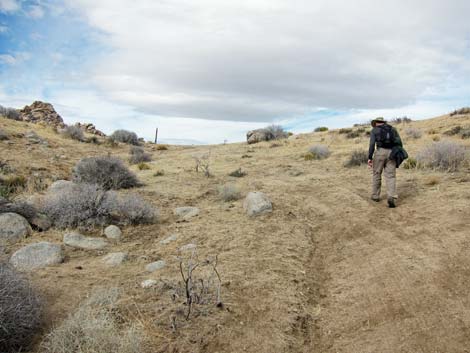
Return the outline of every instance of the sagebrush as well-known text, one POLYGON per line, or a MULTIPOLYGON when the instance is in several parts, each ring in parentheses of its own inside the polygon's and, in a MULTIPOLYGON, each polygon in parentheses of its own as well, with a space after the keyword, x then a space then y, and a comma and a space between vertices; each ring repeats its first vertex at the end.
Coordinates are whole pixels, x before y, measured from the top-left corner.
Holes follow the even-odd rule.
POLYGON ((368 160, 368 155, 366 151, 358 150, 352 152, 350 156, 348 161, 345 163, 345 167, 350 167, 359 166, 365 164, 367 164, 368 160))
POLYGON ((240 189, 236 186, 234 185, 226 184, 218 187, 218 189, 219 199, 220 199, 226 202, 233 201, 240 199, 242 197, 240 189))
POLYGON ((111 224, 118 224, 122 225, 151 223, 155 221, 158 215, 158 211, 152 206, 137 195, 133 194, 127 194, 121 195, 114 191, 108 191, 104 190, 97 185, 89 184, 71 184, 56 191, 52 190, 46 195, 43 201, 41 211, 47 215, 56 227, 61 228, 81 228, 88 229, 98 226, 103 226, 111 224))
POLYGON ((41 300, 32 287, 28 280, 11 267, 5 263, 0 262, 0 352, 17 352, 28 348, 36 333, 39 331, 42 319, 42 304, 41 300))
POLYGON ((41 351, 47 353, 141 353, 145 351, 145 336, 141 327, 135 324, 127 323, 124 317, 119 314, 119 308, 117 304, 120 294, 117 288, 111 288, 109 289, 99 289, 94 291, 88 299, 81 303, 77 310, 67 318, 47 335, 41 344, 41 351))
POLYGON ((21 116, 18 110, 14 109, 15 108, 4 107, 0 105, 0 116, 2 116, 9 119, 16 120, 21 120, 21 116))
POLYGON ((112 189, 130 188, 140 185, 140 184, 135 174, 130 171, 119 158, 108 156, 103 156, 99 157, 91 157, 80 160, 73 169, 73 181, 79 183, 96 184, 107 190, 112 189))
POLYGON ((421 138, 423 134, 421 130, 417 128, 410 128, 412 127, 408 128, 405 131, 406 136, 413 139, 417 139, 421 138))
POLYGON ((321 160, 319 159, 324 159, 329 157, 331 153, 328 147, 329 146, 318 144, 320 145, 315 145, 309 148, 309 153, 311 153, 311 155, 312 159, 321 160))
POLYGON ((115 142, 120 142, 135 145, 139 145, 139 139, 136 133, 131 131, 120 129, 122 130, 117 130, 112 133, 109 137, 109 139, 115 142))
POLYGON ((61 134, 65 137, 75 140, 80 141, 84 141, 85 139, 84 133, 83 133, 82 129, 77 126, 66 126, 61 132, 61 134))
POLYGON ((129 152, 129 163, 132 164, 136 164, 144 162, 148 162, 151 161, 151 156, 150 154, 145 152, 145 151, 142 147, 136 146, 132 146, 129 152))
POLYGON ((420 167, 452 172, 459 169, 467 159, 467 153, 465 147, 463 145, 449 141, 439 141, 428 146, 418 153, 416 157, 417 162, 420 167))

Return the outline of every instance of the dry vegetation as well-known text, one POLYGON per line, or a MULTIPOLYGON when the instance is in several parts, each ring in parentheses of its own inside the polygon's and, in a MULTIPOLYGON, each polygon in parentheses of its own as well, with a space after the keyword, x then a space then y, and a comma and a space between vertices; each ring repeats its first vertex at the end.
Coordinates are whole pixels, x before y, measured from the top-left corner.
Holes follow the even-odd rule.
POLYGON ((222 352, 309 352, 320 353, 384 352, 464 352, 470 345, 468 329, 470 306, 468 298, 470 256, 468 230, 470 187, 468 157, 460 155, 468 153, 470 142, 458 133, 450 136, 443 133, 458 126, 469 127, 468 114, 396 124, 403 137, 409 128, 430 132, 404 141, 410 155, 409 168, 398 169, 398 208, 389 211, 384 202, 372 203, 369 199, 371 173, 363 163, 368 141, 364 127, 293 136, 274 149, 269 142, 212 146, 171 146, 165 150, 151 143, 140 146, 151 158, 148 170, 129 164, 129 144, 114 140, 95 145, 64 138, 49 128, 0 118, 0 129, 10 138, 0 143, 1 180, 8 180, 8 197, 19 203, 35 192, 45 197, 56 226, 3 249, 6 258, 23 246, 40 241, 61 242, 64 232, 61 227, 85 226, 87 235, 102 236, 101 225, 122 221, 123 238, 104 250, 90 251, 65 248, 65 263, 37 270, 30 280, 43 299, 44 321, 34 337, 31 353, 48 352, 222 352), (273 212, 259 217, 246 217, 241 196, 250 191, 262 191, 273 201, 273 212), (103 186, 76 186, 53 197, 41 185, 70 178, 103 186), (109 270, 101 261, 108 252, 128 252, 128 260, 118 267, 109 270), (198 206, 200 215, 183 222, 172 211, 181 206, 198 206), (311 146, 328 146, 327 151, 318 147, 313 151, 329 157, 306 163, 303 155, 311 146), (24 134, 33 128, 48 144, 29 144, 24 134), (160 209, 159 222, 140 222, 141 214, 160 209), (167 266, 154 273, 145 272, 145 265, 163 259, 167 266), (111 300, 97 300, 93 293, 97 287, 109 288, 103 297, 111 300), (139 283, 152 278, 156 285, 143 289, 139 283), (437 149, 439 158, 428 159, 437 149), (436 144, 432 136, 443 138, 436 144))

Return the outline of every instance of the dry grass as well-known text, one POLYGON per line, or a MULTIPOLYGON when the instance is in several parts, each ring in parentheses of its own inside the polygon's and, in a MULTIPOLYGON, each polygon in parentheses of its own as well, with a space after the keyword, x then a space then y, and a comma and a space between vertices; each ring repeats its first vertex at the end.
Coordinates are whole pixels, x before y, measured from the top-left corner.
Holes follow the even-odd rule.
POLYGON ((42 351, 46 353, 117 353, 141 353, 145 351, 145 338, 142 330, 139 326, 130 324, 123 323, 123 318, 119 315, 117 303, 119 296, 117 288, 95 290, 88 299, 81 303, 77 310, 49 333, 45 338, 41 345, 42 351))
POLYGON ((233 201, 240 199, 242 196, 240 189, 236 186, 235 185, 225 184, 226 185, 219 186, 218 189, 219 199, 220 199, 226 202, 233 201))

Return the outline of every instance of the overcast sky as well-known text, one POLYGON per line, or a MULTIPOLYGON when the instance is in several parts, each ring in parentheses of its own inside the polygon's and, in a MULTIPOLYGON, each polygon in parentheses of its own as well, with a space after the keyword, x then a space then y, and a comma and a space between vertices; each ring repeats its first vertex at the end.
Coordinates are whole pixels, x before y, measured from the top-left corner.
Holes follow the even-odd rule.
POLYGON ((107 133, 119 128, 131 129, 150 140, 157 125, 163 138, 170 142, 197 143, 214 143, 242 141, 247 130, 275 123, 295 132, 310 131, 320 125, 335 127, 364 121, 380 114, 388 118, 405 115, 417 119, 439 115, 470 103, 470 0, 402 0, 388 1, 366 0, 347 1, 331 0, 131 0, 0 0, 0 105, 19 107, 38 99, 51 102, 67 122, 92 122, 107 133))

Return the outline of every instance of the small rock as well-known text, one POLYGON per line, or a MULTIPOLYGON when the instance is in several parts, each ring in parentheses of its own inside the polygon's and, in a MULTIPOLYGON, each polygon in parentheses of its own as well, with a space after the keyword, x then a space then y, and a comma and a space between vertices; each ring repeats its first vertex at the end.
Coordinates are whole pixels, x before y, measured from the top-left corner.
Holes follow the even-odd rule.
POLYGON ((52 222, 49 217, 43 214, 37 214, 35 217, 30 220, 30 224, 36 229, 40 231, 45 231, 51 228, 52 226, 52 222))
POLYGON ((260 192, 249 192, 244 202, 243 207, 249 216, 254 216, 258 215, 272 212, 272 204, 268 197, 264 193, 260 192))
POLYGON ((174 214, 181 218, 183 220, 189 220, 189 219, 198 215, 199 215, 199 208, 186 206, 187 207, 179 207, 174 210, 174 214))
POLYGON ((89 250, 97 250, 102 249, 107 246, 107 242, 104 239, 95 237, 86 237, 76 232, 74 232, 65 234, 63 240, 64 244, 75 248, 79 248, 89 250))
POLYGON ((104 257, 103 256, 102 262, 106 265, 110 267, 115 267, 120 265, 125 261, 127 260, 128 256, 128 254, 124 252, 118 252, 114 253, 110 253, 104 257))
POLYGON ((32 230, 30 225, 26 219, 20 215, 13 213, 6 213, 0 214, 0 243, 2 242, 15 243, 22 239, 31 234, 32 230))
POLYGON ((165 245, 170 243, 171 242, 176 240, 177 239, 177 235, 175 234, 172 235, 160 241, 160 245, 161 244, 165 245))
POLYGON ((148 288, 150 288, 156 285, 157 283, 157 281, 152 279, 148 279, 141 282, 141 287, 145 289, 148 288))
POLYGON ((181 252, 193 250, 197 248, 197 245, 192 243, 191 243, 180 247, 179 250, 181 252))
POLYGON ((109 225, 111 226, 106 227, 104 231, 105 236, 109 239, 118 240, 120 240, 122 233, 119 227, 118 227, 114 225, 109 225))
POLYGON ((164 268, 166 264, 165 261, 161 260, 155 262, 153 262, 147 265, 146 264, 145 270, 149 272, 153 272, 160 269, 164 268))
POLYGON ((30 244, 20 249, 13 254, 10 259, 10 263, 16 268, 22 271, 27 271, 45 267, 63 262, 64 256, 63 251, 60 245, 47 242, 40 242, 38 243, 30 244))

